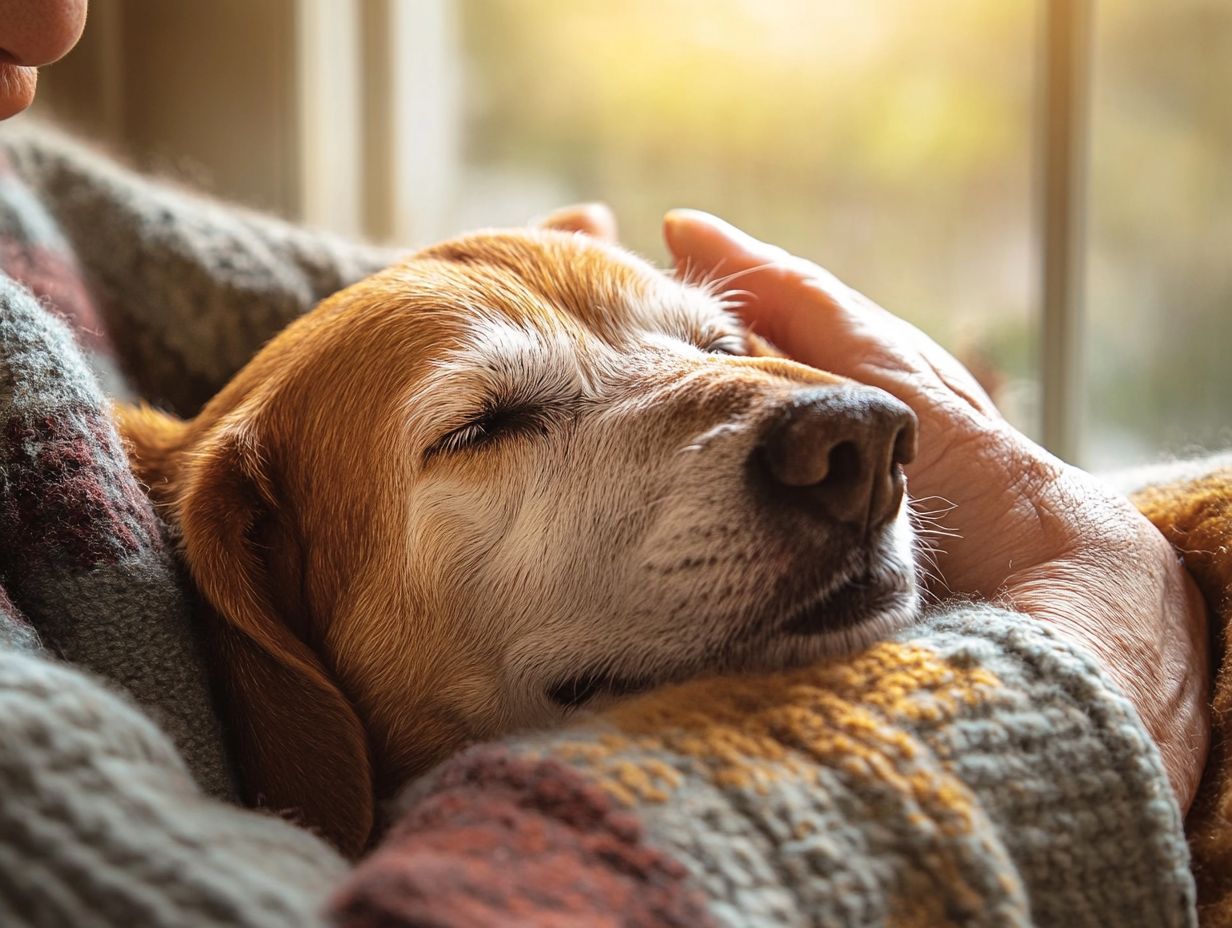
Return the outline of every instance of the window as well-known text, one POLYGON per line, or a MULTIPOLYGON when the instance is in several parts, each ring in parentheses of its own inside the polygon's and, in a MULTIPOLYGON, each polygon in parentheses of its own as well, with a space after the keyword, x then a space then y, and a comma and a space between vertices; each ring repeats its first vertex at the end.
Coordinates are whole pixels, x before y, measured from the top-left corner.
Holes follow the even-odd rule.
POLYGON ((615 8, 593 0, 566 4, 543 0, 465 0, 457 6, 463 107, 454 226, 517 222, 569 200, 602 198, 617 208, 630 247, 663 261, 658 222, 666 207, 683 205, 705 208, 820 263, 941 339, 978 371, 1014 422, 1037 434, 1037 325, 1031 216, 1032 125, 1036 11, 1034 3, 934 0, 925 12, 914 0, 838 3, 797 0, 701 3, 696 0, 630 0, 615 8))
POLYGON ((1094 42, 1087 303, 1085 420, 1085 464, 1110 468, 1165 453, 1232 447, 1232 153, 1232 110, 1226 89, 1232 85, 1232 5, 1224 0, 1178 0, 1165 4, 1125 0, 1100 6, 1094 42))
POLYGON ((938 338, 977 372, 1013 423, 1069 458, 1090 467, 1122 466, 1177 451, 1231 445, 1232 244, 1232 110, 1223 97, 1232 77, 1232 5, 1225 0, 932 0, 625 0, 271 0, 258 16, 241 0, 112 0, 93 11, 82 47, 51 70, 39 100, 132 152, 138 164, 188 168, 189 179, 322 226, 417 245, 475 226, 516 223, 571 200, 603 198, 615 205, 629 246, 662 262, 658 225, 664 209, 682 204, 708 209, 818 262, 938 338), (226 84, 198 61, 228 60, 226 84))

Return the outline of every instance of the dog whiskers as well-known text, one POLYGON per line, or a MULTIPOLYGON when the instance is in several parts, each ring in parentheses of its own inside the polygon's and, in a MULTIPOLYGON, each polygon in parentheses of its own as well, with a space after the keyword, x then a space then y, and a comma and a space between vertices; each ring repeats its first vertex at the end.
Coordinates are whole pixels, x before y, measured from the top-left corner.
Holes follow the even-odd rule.
POLYGON ((748 301, 755 297, 752 291, 741 289, 729 289, 712 295, 724 309, 733 309, 738 308, 748 301))
MULTIPOLYGON (((698 272, 693 263, 692 258, 686 257, 682 264, 671 270, 664 272, 669 276, 673 277, 686 286, 703 286, 706 275, 698 272)), ((720 267, 725 259, 721 259, 714 271, 720 267)))
POLYGON ((745 276, 757 273, 775 266, 774 262, 768 262, 719 276, 726 259, 722 259, 707 272, 701 272, 695 267, 690 258, 685 258, 683 265, 668 273, 683 284, 701 289, 708 295, 721 300, 728 295, 741 294, 747 296, 753 296, 747 291, 722 290, 726 285, 745 276))
POLYGON ((958 508, 958 504, 945 497, 934 495, 919 497, 911 497, 909 502, 913 507, 923 503, 935 501, 939 501, 945 504, 945 511, 951 511, 958 508))
POLYGON ((939 602, 943 597, 937 594, 937 589, 942 589, 947 597, 952 591, 940 570, 938 563, 938 557, 946 552, 930 534, 918 531, 914 542, 916 577, 924 598, 930 605, 939 602))
MULTIPOLYGON (((718 297, 722 293, 722 289, 728 284, 743 277, 757 273, 775 266, 774 262, 767 262, 762 264, 736 271, 721 277, 711 277, 694 283, 712 296, 718 297)), ((718 266, 713 270, 718 271, 718 266)))
POLYGON ((954 503, 941 497, 932 496, 928 497, 910 499, 908 506, 908 517, 918 536, 930 538, 944 537, 949 538, 961 538, 962 534, 945 525, 941 520, 958 506, 954 503), (920 504, 940 500, 945 506, 933 509, 924 509, 920 504))
POLYGON ((909 499, 908 516, 915 533, 914 546, 916 557, 917 578, 927 603, 934 604, 953 592, 939 568, 939 558, 946 553, 942 543, 944 539, 958 539, 962 537, 961 533, 946 526, 941 520, 958 506, 944 497, 931 496, 909 499), (945 505, 935 508, 925 509, 923 505, 938 501, 945 505))

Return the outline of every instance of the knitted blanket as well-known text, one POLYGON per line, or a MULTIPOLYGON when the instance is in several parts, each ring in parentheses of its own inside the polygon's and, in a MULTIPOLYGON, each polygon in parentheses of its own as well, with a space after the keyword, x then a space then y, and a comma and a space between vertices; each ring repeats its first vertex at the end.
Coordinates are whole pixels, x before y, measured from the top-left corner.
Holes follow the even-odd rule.
POLYGON ((1198 584, 1215 619, 1214 628, 1217 673, 1213 701, 1213 735, 1211 752, 1200 790, 1186 823, 1198 887, 1202 928, 1225 928, 1232 925, 1232 661, 1228 660, 1229 633, 1232 628, 1232 456, 1227 457, 1224 465, 1175 482, 1150 486, 1136 493, 1135 502, 1177 549, 1198 584))
POLYGON ((1189 889, 1176 876, 1176 847, 1154 825, 1175 813, 1141 752, 1141 736, 1122 699, 1097 685, 1089 663, 1019 617, 973 606, 934 617, 918 629, 854 657, 787 674, 690 684, 650 696, 557 732, 472 749, 412 788, 409 813, 334 899, 334 914, 345 926, 557 924, 702 925, 1189 925, 1189 889))
POLYGON ((210 395, 268 336, 331 292, 390 262, 390 252, 352 246, 145 182, 64 138, 5 127, 0 134, 0 926, 303 926, 321 923, 321 902, 346 865, 323 841, 277 817, 242 809, 228 801, 237 791, 192 617, 192 594, 156 514, 131 472, 110 415, 110 396, 138 393, 188 413, 210 395))
MULTIPOLYGON (((387 811, 393 825, 375 850, 351 872, 321 840, 275 816, 230 804, 232 775, 191 618, 191 597, 157 517, 129 472, 100 383, 107 378, 189 414, 273 331, 328 293, 390 260, 390 253, 350 246, 144 182, 57 137, 1 137, 0 274, 0 925, 534 925, 1193 925, 1195 892, 1179 816, 1157 753, 1130 706, 1089 659, 1032 619, 978 604, 954 603, 866 652, 787 673, 696 682, 648 695, 558 729, 471 747, 409 787, 387 811)), ((1214 825, 1193 843, 1205 899, 1228 864, 1211 855, 1232 845, 1214 825)), ((1224 779, 1204 786, 1203 808, 1220 809, 1224 779)), ((1184 543, 1207 550, 1206 535, 1184 543)))

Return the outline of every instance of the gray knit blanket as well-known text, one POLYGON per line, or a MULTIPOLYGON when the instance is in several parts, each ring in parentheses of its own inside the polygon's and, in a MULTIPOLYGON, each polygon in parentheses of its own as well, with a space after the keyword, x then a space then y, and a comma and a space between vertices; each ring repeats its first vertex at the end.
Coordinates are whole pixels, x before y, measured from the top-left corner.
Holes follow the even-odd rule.
POLYGON ((270 811, 241 808, 193 619, 193 599, 163 525, 130 471, 109 414, 110 396, 139 395, 189 416, 274 332, 324 296, 392 260, 387 251, 354 246, 145 181, 57 135, 6 131, 0 138, 0 808, 0 926, 420 925, 1190 925, 1194 893, 1179 815, 1155 749, 1129 705, 1092 662, 1027 617, 973 604, 954 605, 861 654, 784 674, 691 683, 642 697, 560 729, 472 747, 412 784, 387 810, 391 828, 368 856, 352 869, 320 839, 270 811))

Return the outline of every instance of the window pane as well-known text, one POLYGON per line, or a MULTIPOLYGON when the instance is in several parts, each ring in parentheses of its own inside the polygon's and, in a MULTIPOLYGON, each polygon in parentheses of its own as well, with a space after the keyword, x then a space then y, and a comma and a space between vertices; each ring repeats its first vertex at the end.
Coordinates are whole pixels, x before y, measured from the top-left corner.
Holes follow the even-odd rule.
POLYGON ((1121 0, 1098 7, 1091 185, 1088 357, 1090 384, 1086 462, 1093 466, 1121 466, 1169 452, 1232 445, 1232 366, 1227 357, 1232 341, 1232 112, 1227 89, 1232 86, 1232 5, 1225 0, 1176 0, 1165 5, 1142 0, 1121 0))
POLYGON ((617 6, 592 0, 464 0, 459 17, 465 69, 463 161, 454 227, 520 222, 530 215, 575 199, 606 199, 617 208, 629 246, 663 261, 657 223, 667 207, 687 205, 711 210, 785 247, 814 258, 880 302, 915 321, 977 368, 1013 420, 1035 432, 1035 339, 1030 189, 1035 3, 976 0, 879 0, 857 3, 814 0, 627 0, 617 6))

